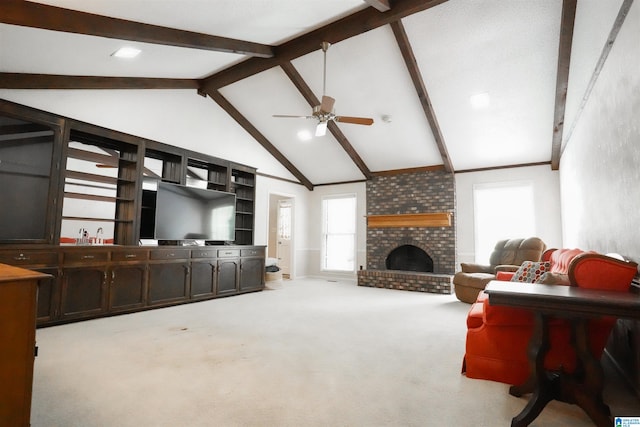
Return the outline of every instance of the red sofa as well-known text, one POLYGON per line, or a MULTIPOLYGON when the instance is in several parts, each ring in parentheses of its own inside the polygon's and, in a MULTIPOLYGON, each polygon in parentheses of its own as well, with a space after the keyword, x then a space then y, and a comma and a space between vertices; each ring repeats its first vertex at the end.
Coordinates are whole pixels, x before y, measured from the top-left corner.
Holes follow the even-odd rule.
MULTIPOLYGON (((531 311, 509 307, 489 305, 487 293, 481 292, 469 311, 467 322, 466 350, 461 371, 469 378, 485 379, 516 385, 523 383, 529 377, 529 366, 527 352, 528 344, 533 332, 533 315, 531 311)), ((541 263, 525 262, 516 273, 502 272, 497 276, 498 280, 523 281, 617 291, 628 291, 632 280, 637 272, 637 264, 592 252, 586 252, 579 249, 550 249, 544 253, 541 263)), ((576 366, 576 356, 570 342, 570 327, 568 322, 562 319, 553 319, 549 326, 550 348, 545 359, 545 369, 552 371, 574 372, 576 366)), ((588 328, 591 350, 596 358, 600 358, 616 318, 600 318, 589 321, 588 328)))

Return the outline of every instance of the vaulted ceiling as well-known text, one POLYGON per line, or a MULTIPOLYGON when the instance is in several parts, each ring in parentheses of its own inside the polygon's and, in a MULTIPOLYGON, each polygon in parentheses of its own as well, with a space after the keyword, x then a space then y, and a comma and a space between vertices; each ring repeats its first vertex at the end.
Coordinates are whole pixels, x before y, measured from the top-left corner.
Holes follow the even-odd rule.
POLYGON ((183 0, 43 0, 37 3, 18 0, 3 0, 0 6, 0 96, 71 117, 254 166, 259 173, 301 183, 311 190, 316 185, 364 180, 387 170, 443 169, 452 172, 543 163, 558 168, 563 124, 576 0, 425 0, 245 0, 223 1, 183 0), (335 98, 335 114, 374 118, 373 126, 329 122, 327 135, 300 140, 299 131, 314 132, 317 119, 275 118, 275 114, 308 116, 320 101, 326 84, 326 94, 335 98), (126 60, 110 56, 120 46, 134 46, 142 51, 138 58, 126 60), (322 41, 332 43, 326 54, 326 82, 323 78, 322 41), (476 95, 484 95, 485 106, 471 104, 476 95))

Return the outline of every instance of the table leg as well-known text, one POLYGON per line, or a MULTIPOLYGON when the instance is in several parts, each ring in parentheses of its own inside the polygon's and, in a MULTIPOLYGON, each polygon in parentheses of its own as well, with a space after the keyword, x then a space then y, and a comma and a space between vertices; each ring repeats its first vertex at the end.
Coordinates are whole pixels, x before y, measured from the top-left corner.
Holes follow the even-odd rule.
POLYGON ((604 375, 602 367, 599 361, 594 358, 589 347, 587 325, 588 319, 576 319, 571 321, 572 331, 572 342, 575 349, 578 360, 578 366, 575 372, 582 377, 582 381, 576 377, 577 382, 572 387, 572 392, 575 403, 583 409, 597 426, 612 426, 612 421, 610 414, 610 409, 604 402, 602 395, 604 383, 604 375))
POLYGON ((530 375, 526 382, 518 386, 512 386, 509 391, 511 395, 518 397, 533 391, 533 395, 527 405, 517 416, 512 419, 511 427, 524 427, 529 425, 540 413, 549 401, 553 399, 556 394, 556 382, 549 378, 544 368, 544 364, 545 356, 549 348, 548 325, 548 317, 541 313, 535 313, 534 320, 534 329, 528 350, 528 354, 530 369, 530 375))

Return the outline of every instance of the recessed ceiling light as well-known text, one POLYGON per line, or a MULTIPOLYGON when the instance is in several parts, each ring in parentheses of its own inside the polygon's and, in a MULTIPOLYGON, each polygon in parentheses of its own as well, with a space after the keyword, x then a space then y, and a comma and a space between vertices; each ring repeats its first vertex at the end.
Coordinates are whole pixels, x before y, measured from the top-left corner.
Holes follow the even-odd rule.
POLYGON ((490 103, 490 96, 488 93, 484 92, 483 93, 479 93, 471 96, 470 99, 470 104, 471 104, 473 108, 479 109, 483 109, 489 107, 490 103))
POLYGON ((311 139, 313 135, 312 134, 308 129, 302 129, 304 130, 300 130, 297 134, 298 138, 302 141, 307 141, 311 139))
POLYGON ((142 50, 132 47, 123 47, 112 53, 112 55, 111 56, 128 59, 134 58, 140 54, 142 50))

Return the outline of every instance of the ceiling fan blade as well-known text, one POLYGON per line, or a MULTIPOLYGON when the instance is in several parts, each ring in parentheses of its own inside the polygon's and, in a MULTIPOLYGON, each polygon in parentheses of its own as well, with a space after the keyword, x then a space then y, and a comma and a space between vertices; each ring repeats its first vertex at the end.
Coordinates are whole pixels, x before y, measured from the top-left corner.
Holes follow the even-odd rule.
POLYGON ((322 136, 326 135, 327 126, 327 122, 325 121, 321 121, 323 122, 319 122, 316 128, 315 136, 322 136))
POLYGON ((310 119, 314 119, 317 117, 313 116, 294 115, 274 115, 271 117, 282 118, 299 118, 310 119))
POLYGON ((333 107, 335 102, 335 99, 331 97, 327 96, 322 96, 322 100, 321 102, 320 109, 321 111, 326 113, 330 113, 333 111, 333 107))
POLYGON ((333 119, 337 122, 354 124, 363 125, 372 125, 375 121, 371 118, 356 117, 342 116, 337 116, 333 119))

